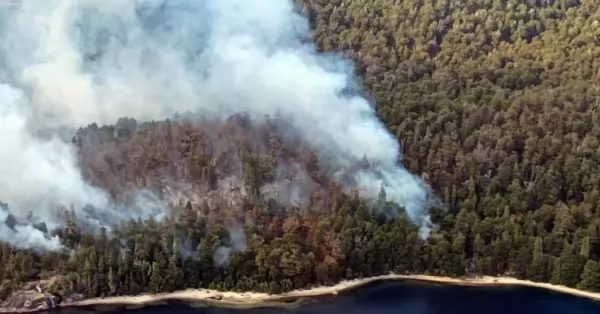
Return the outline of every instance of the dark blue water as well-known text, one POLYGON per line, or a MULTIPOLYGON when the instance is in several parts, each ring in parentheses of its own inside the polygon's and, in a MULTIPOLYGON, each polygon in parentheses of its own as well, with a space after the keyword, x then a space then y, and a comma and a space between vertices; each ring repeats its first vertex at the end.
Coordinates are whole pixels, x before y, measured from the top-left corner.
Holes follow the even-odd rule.
MULTIPOLYGON (((283 308, 230 309, 220 308, 193 308, 181 305, 169 305, 149 307, 135 310, 117 310, 111 313, 120 314, 276 314, 282 313, 289 314, 392 314, 577 314, 600 314, 600 302, 531 288, 511 287, 492 288, 468 287, 414 283, 388 282, 361 289, 342 295, 318 299, 291 309, 283 308)), ((96 311, 86 312, 77 311, 77 313, 94 313, 96 311)), ((72 311, 63 311, 70 314, 76 313, 72 311)))

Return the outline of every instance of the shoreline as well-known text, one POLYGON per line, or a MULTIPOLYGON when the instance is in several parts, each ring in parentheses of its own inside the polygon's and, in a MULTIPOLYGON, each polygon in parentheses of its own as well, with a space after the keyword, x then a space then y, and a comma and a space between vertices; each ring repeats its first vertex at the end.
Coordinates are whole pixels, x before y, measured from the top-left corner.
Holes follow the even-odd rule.
POLYGON ((204 302, 215 305, 251 307, 290 304, 290 300, 293 304, 299 299, 306 299, 321 296, 335 295, 357 289, 370 284, 382 281, 412 281, 462 286, 500 287, 505 286, 516 286, 536 288, 559 293, 600 301, 600 292, 585 291, 563 286, 517 279, 510 277, 494 277, 490 276, 470 277, 462 277, 458 278, 424 275, 402 275, 391 274, 359 279, 343 281, 335 285, 315 287, 310 289, 297 290, 275 295, 265 293, 247 292, 228 292, 206 289, 192 289, 152 295, 148 294, 136 296, 122 296, 102 298, 93 298, 62 305, 60 307, 107 306, 130 306, 171 301, 204 302))
MULTIPOLYGON (((322 286, 309 289, 297 290, 275 295, 265 293, 220 291, 207 289, 191 289, 159 294, 143 294, 135 296, 120 296, 101 298, 92 298, 76 302, 59 304, 58 308, 70 309, 86 307, 135 307, 176 302, 189 303, 206 306, 214 306, 240 308, 267 307, 281 307, 298 305, 300 301, 316 297, 336 295, 343 292, 348 292, 380 281, 408 281, 461 286, 499 287, 514 286, 530 287, 600 301, 600 293, 580 290, 569 287, 529 281, 508 277, 497 277, 487 276, 454 278, 450 277, 423 275, 402 275, 391 274, 359 279, 343 281, 333 286, 322 286)), ((44 311, 40 310, 25 310, 20 312, 29 312, 44 311)))

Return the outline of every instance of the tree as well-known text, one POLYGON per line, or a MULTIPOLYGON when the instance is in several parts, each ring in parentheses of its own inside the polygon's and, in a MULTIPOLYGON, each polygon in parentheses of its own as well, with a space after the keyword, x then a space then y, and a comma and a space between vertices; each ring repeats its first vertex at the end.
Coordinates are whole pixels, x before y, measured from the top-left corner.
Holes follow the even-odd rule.
POLYGON ((577 285, 578 289, 594 291, 600 291, 600 266, 598 262, 593 260, 588 260, 585 265, 583 271, 581 275, 581 281, 577 285))
POLYGON ((152 265, 149 286, 150 291, 153 293, 157 293, 161 292, 162 288, 163 276, 162 277, 160 266, 158 262, 153 262, 152 265))
POLYGON ((112 267, 109 268, 108 283, 109 291, 110 295, 112 295, 116 294, 118 287, 117 276, 115 272, 112 267))
POLYGON ((545 260, 543 250, 543 243, 541 237, 536 237, 534 244, 532 262, 529 275, 530 278, 535 281, 543 282, 546 278, 545 270, 546 270, 545 260))

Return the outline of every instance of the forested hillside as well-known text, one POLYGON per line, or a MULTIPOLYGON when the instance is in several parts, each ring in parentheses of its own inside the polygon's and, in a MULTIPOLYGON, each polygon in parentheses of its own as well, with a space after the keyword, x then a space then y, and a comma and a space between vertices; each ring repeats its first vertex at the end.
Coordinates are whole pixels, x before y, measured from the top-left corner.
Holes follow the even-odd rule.
POLYGON ((422 176, 441 200, 441 208, 431 208, 432 221, 439 226, 428 240, 422 240, 405 214, 389 219, 392 204, 380 201, 375 205, 360 199, 360 191, 346 195, 321 171, 314 156, 299 143, 283 142, 269 125, 253 125, 240 116, 219 124, 167 122, 139 125, 134 121, 122 121, 127 127, 90 127, 80 130, 72 140, 78 146, 85 176, 95 184, 107 188, 117 198, 126 198, 127 190, 146 187, 159 192, 163 198, 177 199, 168 186, 188 193, 189 202, 181 202, 174 208, 177 218, 164 221, 130 221, 115 230, 115 235, 87 236, 73 220, 66 229, 53 231, 74 254, 21 252, 5 244, 0 247, 0 298, 4 298, 23 283, 42 278, 54 278, 49 291, 65 295, 76 290, 90 297, 176 290, 191 287, 278 292, 390 272, 460 276, 468 274, 504 275, 600 291, 600 131, 598 105, 600 68, 600 3, 587 0, 506 1, 502 0, 368 0, 298 0, 301 7, 312 22, 318 47, 325 51, 343 51, 355 64, 367 92, 374 98, 379 116, 402 143, 405 167, 422 176), (293 191, 295 204, 278 203, 279 195, 293 191), (265 184, 274 180, 292 182, 285 188, 265 184))

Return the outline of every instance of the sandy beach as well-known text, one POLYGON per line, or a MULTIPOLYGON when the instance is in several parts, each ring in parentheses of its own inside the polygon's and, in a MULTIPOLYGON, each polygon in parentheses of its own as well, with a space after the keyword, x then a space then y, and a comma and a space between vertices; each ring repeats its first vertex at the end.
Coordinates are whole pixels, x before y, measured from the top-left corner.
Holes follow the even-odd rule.
POLYGON ((480 277, 456 278, 422 275, 401 275, 391 274, 362 279, 344 281, 332 286, 317 287, 310 289, 293 291, 276 295, 248 292, 243 293, 233 292, 227 292, 205 289, 186 290, 170 293, 151 295, 127 296, 89 299, 69 304, 62 305, 69 307, 101 305, 140 305, 152 303, 158 303, 171 300, 202 302, 225 306, 241 306, 246 307, 276 305, 296 299, 337 294, 344 291, 352 290, 377 281, 396 280, 406 280, 419 281, 443 284, 477 286, 524 286, 545 289, 560 293, 593 299, 600 301, 600 293, 583 291, 563 286, 528 281, 507 277, 480 277))

